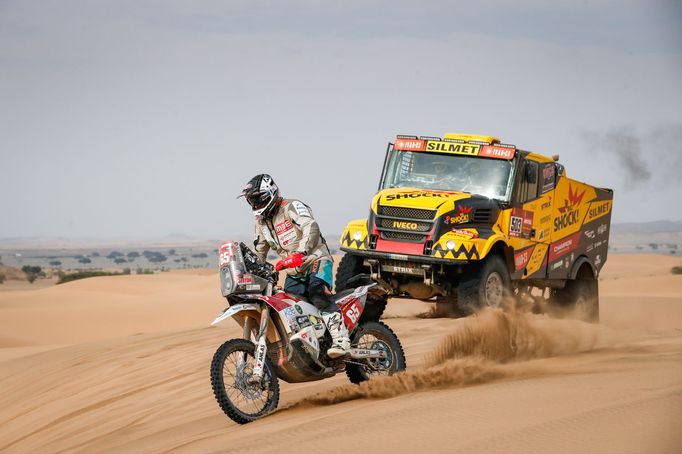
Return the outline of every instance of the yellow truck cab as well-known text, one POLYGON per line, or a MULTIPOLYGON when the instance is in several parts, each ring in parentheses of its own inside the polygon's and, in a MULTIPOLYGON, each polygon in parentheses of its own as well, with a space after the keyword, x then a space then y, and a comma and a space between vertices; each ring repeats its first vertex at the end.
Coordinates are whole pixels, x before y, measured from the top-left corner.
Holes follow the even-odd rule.
POLYGON ((465 313, 473 307, 502 305, 507 296, 530 293, 533 288, 539 288, 546 299, 555 306, 578 307, 582 318, 593 321, 598 319, 597 277, 607 258, 613 192, 570 179, 558 159, 519 149, 494 137, 463 134, 446 134, 442 137, 399 135, 388 147, 378 191, 372 199, 368 218, 349 221, 341 237, 341 248, 345 253, 336 275, 336 291, 347 288, 355 276, 368 274, 386 288, 389 297, 404 297, 452 303, 465 313))

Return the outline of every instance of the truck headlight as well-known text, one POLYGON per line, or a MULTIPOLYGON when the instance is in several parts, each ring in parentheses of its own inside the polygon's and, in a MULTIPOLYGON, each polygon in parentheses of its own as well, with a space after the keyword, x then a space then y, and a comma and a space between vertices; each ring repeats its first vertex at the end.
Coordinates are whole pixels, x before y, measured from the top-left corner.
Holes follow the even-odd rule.
POLYGON ((353 234, 353 239, 357 241, 360 241, 362 238, 362 232, 360 231, 354 231, 353 234))
POLYGON ((455 248, 455 241, 451 240, 450 240, 446 242, 446 248, 449 250, 454 250, 455 248))

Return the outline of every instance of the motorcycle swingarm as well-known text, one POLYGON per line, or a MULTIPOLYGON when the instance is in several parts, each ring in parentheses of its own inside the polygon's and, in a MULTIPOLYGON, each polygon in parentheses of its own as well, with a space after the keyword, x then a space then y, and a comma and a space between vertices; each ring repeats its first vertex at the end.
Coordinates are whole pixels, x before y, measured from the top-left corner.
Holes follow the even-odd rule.
POLYGON ((368 349, 350 348, 350 358, 357 359, 386 359, 386 352, 382 350, 368 349))

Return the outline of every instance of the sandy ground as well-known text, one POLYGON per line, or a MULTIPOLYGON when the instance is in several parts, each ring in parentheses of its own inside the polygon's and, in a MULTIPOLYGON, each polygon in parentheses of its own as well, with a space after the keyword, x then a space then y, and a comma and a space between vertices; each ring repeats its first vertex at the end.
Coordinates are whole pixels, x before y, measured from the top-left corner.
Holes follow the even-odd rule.
POLYGON ((515 452, 682 453, 682 276, 672 276, 669 271, 679 260, 661 255, 611 255, 600 282, 602 325, 539 316, 487 313, 465 319, 419 319, 414 316, 430 306, 416 301, 391 301, 385 320, 399 336, 407 354, 408 371, 394 378, 356 386, 348 385, 345 376, 304 384, 283 384, 279 411, 255 423, 240 427, 223 415, 212 396, 208 374, 211 355, 224 340, 240 335, 235 322, 216 327, 207 326, 223 305, 215 272, 176 272, 151 275, 94 278, 46 288, 0 292, 0 452, 116 451, 121 452, 292 452, 307 448, 339 453, 358 448, 381 452, 515 452))

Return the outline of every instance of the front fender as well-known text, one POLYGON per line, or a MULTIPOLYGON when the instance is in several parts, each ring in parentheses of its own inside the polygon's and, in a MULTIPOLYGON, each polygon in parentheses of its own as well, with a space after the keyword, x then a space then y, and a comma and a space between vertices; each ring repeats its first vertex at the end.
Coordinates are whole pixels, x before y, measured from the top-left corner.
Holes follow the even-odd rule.
POLYGON ((220 313, 218 315, 210 325, 215 325, 228 318, 232 317, 237 314, 241 312, 248 311, 260 311, 261 308, 259 304, 247 303, 230 306, 225 309, 220 313))

